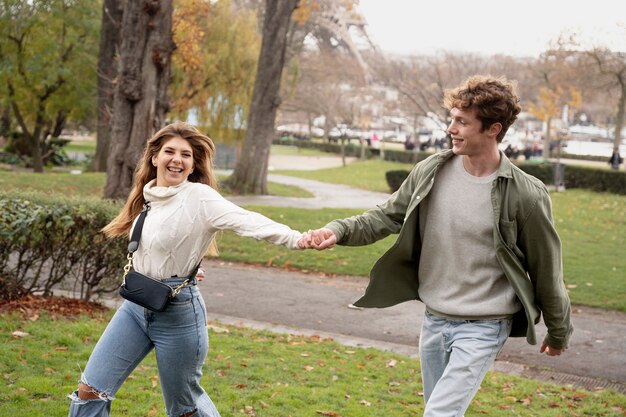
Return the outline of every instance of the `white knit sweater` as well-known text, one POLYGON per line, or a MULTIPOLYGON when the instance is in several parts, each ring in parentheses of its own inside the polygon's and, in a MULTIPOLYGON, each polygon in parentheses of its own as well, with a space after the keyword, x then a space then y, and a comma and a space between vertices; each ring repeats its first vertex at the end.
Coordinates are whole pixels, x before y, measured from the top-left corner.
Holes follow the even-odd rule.
POLYGON ((216 232, 220 230, 231 230, 239 235, 267 241, 277 245, 284 245, 289 248, 296 249, 301 233, 257 213, 246 210, 226 200, 216 191, 207 185, 185 181, 180 185, 169 187, 157 187, 155 179, 144 186, 144 197, 151 207, 146 217, 139 245, 134 257, 133 266, 139 272, 158 279, 168 278, 175 275, 182 276, 190 275, 205 254, 216 232))

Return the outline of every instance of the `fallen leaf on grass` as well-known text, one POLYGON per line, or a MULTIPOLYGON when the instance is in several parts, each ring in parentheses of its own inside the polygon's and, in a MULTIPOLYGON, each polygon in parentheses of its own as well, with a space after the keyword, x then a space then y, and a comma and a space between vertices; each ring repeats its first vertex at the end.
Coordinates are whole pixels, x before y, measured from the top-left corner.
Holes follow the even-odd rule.
POLYGON ((17 330, 13 332, 12 331, 12 336, 17 337, 26 337, 30 334, 22 331, 17 330))
POLYGON ((386 367, 395 367, 397 364, 397 360, 393 359, 387 362, 386 367))
POLYGON ((371 406, 371 402, 370 402, 366 400, 361 400, 359 403, 363 405, 368 406, 368 407, 371 406))
POLYGON ((208 325, 207 328, 216 333, 230 333, 229 329, 212 325, 208 325))
POLYGON ((341 417, 338 413, 330 411, 328 411, 316 410, 316 413, 321 415, 333 417, 341 417))

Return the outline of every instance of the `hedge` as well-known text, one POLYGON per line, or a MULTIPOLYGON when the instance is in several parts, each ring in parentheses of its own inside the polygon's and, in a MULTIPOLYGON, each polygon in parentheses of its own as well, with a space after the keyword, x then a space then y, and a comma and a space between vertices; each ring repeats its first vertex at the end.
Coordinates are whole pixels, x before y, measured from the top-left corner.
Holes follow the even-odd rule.
POLYGON ((88 300, 99 294, 111 293, 118 287, 125 258, 127 241, 123 239, 106 239, 99 231, 119 212, 120 206, 112 202, 95 199, 57 197, 34 193, 0 192, 0 299, 12 299, 28 293, 41 293, 49 296, 54 288, 67 288, 79 293, 82 299, 88 300))
MULTIPOLYGON (((298 148, 315 149, 325 152, 337 154, 341 154, 341 146, 339 143, 319 142, 282 137, 273 140, 273 144, 300 147, 298 148)), ((403 163, 410 163, 414 164, 423 160, 433 154, 429 152, 420 152, 401 150, 390 150, 384 150, 384 160, 403 163)), ((361 157, 361 144, 348 143, 344 146, 345 156, 361 157)), ((365 158, 369 159, 378 155, 380 150, 366 146, 364 152, 365 158)))
MULTIPOLYGON (((606 192, 623 195, 626 195, 626 172, 601 169, 596 168, 570 165, 565 165, 563 173, 563 185, 567 188, 579 188, 599 192, 606 192)), ((554 183, 556 164, 548 163, 523 163, 518 165, 520 169, 529 174, 534 176, 546 184, 549 185, 554 183)), ((395 192, 408 175, 410 171, 402 170, 386 172, 386 179, 392 193, 395 192)))

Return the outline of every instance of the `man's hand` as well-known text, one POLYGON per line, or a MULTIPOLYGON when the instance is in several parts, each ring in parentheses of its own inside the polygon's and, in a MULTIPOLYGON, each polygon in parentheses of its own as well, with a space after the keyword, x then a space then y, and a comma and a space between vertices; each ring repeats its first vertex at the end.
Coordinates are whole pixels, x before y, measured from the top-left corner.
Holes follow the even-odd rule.
POLYGON ((545 342, 543 342, 540 349, 540 353, 544 353, 544 352, 549 356, 558 356, 565 352, 566 348, 566 347, 558 349, 550 346, 545 342))
POLYGON ((205 270, 203 266, 200 266, 197 271, 196 275, 196 279, 199 281, 202 281, 205 277, 205 270))
POLYGON ((316 230, 310 230, 302 235, 303 236, 298 243, 299 247, 302 248, 322 250, 334 246, 337 241, 337 238, 333 231, 327 228, 321 228, 316 230))

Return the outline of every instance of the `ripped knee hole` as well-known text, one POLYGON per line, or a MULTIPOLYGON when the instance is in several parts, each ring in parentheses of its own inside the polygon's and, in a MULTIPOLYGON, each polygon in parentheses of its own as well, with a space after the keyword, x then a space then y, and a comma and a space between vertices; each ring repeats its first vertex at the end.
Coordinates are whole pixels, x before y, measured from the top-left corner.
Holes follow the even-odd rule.
POLYGON ((92 387, 84 383, 80 383, 78 387, 78 397, 82 400, 108 400, 108 396, 104 393, 100 392, 96 390, 92 387))

